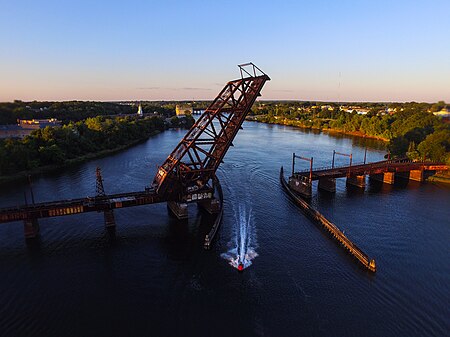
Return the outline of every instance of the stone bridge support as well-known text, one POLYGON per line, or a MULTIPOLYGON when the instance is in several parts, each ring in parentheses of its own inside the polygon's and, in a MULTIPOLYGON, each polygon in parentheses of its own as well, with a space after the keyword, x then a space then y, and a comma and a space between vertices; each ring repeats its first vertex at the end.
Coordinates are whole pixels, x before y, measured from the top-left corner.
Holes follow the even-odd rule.
POLYGON ((336 192, 336 179, 334 178, 319 178, 318 189, 329 192, 333 193, 336 192))
POLYGON ((113 210, 106 210, 108 211, 104 211, 104 218, 105 228, 109 229, 110 228, 115 228, 116 225, 115 220, 114 214, 113 210))
POLYGON ((365 175, 360 175, 356 176, 348 176, 346 182, 347 185, 352 185, 361 188, 365 188, 366 183, 365 180, 365 175))
POLYGON ((218 199, 214 198, 210 199, 208 199, 197 202, 197 205, 202 208, 206 210, 207 212, 211 214, 215 214, 219 213, 220 209, 220 202, 218 199))
POLYGON ((174 215, 179 219, 187 219, 188 217, 188 205, 187 203, 172 201, 168 201, 167 204, 168 208, 171 212, 174 215))
POLYGON ((386 173, 374 174, 369 175, 369 179, 379 181, 388 184, 394 184, 395 178, 395 173, 393 172, 384 172, 386 173))
POLYGON ((422 170, 411 170, 409 175, 409 179, 412 180, 422 182, 420 181, 424 181, 424 171, 422 170))

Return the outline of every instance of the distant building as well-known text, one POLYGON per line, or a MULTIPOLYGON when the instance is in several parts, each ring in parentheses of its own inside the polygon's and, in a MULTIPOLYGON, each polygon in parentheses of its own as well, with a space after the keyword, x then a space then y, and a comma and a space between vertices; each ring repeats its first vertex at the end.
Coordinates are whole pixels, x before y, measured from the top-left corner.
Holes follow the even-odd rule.
POLYGON ((19 126, 24 129, 40 129, 44 128, 48 126, 54 127, 57 126, 61 126, 61 121, 58 120, 54 118, 50 118, 52 119, 38 119, 24 120, 18 119, 17 121, 19 126))
POLYGON ((184 117, 187 115, 191 115, 193 112, 193 107, 187 104, 178 104, 180 105, 176 105, 176 116, 179 117, 184 117))
POLYGON ((23 138, 28 135, 34 130, 32 129, 24 129, 22 128, 18 125, 0 125, 0 139, 11 138, 23 138))
POLYGON ((442 110, 437 112, 433 112, 434 115, 439 117, 446 118, 450 118, 450 110, 447 108, 443 108, 442 110))
POLYGON ((48 126, 55 127, 61 125, 61 122, 56 119, 52 118, 53 119, 41 119, 23 120, 17 119, 18 124, 14 125, 0 125, 0 138, 23 138, 31 134, 35 130, 44 128, 48 126))
POLYGON ((137 114, 139 116, 143 116, 143 112, 141 104, 139 104, 137 114))

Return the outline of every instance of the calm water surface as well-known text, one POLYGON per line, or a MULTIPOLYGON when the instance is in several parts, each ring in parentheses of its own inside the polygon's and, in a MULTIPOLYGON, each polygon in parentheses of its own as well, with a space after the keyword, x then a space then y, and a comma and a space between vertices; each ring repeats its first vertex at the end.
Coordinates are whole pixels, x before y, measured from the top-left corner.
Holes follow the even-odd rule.
MULTIPOLYGON (((376 258, 378 270, 375 276, 363 269, 314 224, 307 220, 281 189, 278 179, 281 164, 289 171, 292 151, 304 156, 314 156, 315 166, 330 165, 333 150, 353 153, 355 162, 363 160, 365 145, 369 146, 368 161, 382 160, 384 154, 383 145, 373 141, 309 133, 288 127, 274 126, 246 122, 217 173, 224 189, 225 211, 220 234, 211 251, 203 251, 203 239, 212 219, 190 204, 190 220, 181 223, 169 216, 165 204, 143 206, 115 211, 118 235, 114 241, 105 234, 102 213, 96 213, 40 220, 42 238, 34 245, 26 247, 21 223, 1 224, 0 232, 0 336, 7 336, 365 336, 445 336, 450 330, 450 189, 428 183, 411 183, 392 186, 368 183, 365 191, 346 189, 344 179, 338 179, 336 195, 331 196, 314 191, 313 203, 367 253, 376 258), (252 239, 257 256, 243 273, 237 273, 222 256, 234 245, 237 225, 236 213, 243 210, 252 216, 252 239)), ((167 131, 129 150, 55 173, 33 178, 36 201, 81 197, 95 194, 95 167, 102 168, 107 193, 141 190, 151 182, 156 170, 186 131, 167 131)), ((0 207, 22 204, 25 184, 18 183, 0 186, 0 207)), ((346 164, 346 158, 338 158, 336 164, 346 164)))

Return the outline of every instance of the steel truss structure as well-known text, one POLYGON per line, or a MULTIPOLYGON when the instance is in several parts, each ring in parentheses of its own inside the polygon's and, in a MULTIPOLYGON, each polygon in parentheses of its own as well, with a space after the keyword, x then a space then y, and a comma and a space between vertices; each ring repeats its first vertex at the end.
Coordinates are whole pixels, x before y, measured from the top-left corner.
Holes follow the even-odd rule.
POLYGON ((181 200, 183 195, 201 189, 209 183, 223 159, 244 120, 262 89, 266 81, 270 80, 269 76, 252 63, 239 65, 241 78, 228 82, 215 99, 191 128, 158 170, 151 187, 159 194, 177 195, 181 200))

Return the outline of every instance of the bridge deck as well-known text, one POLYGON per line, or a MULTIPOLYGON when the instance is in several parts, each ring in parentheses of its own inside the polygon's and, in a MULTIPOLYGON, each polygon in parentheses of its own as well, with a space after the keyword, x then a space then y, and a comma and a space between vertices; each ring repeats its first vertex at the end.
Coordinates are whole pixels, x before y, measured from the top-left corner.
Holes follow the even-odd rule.
MULTIPOLYGON (((178 201, 173 198, 160 195, 152 190, 147 191, 131 192, 103 196, 101 197, 91 197, 63 200, 32 204, 6 208, 0 208, 0 223, 10 222, 31 219, 45 218, 97 211, 97 212, 115 209, 157 203, 171 200, 178 201)), ((195 192, 187 196, 185 201, 189 202, 199 200, 210 198, 212 191, 211 187, 195 192)))
MULTIPOLYGON (((317 180, 321 178, 339 178, 349 176, 377 174, 389 172, 397 173, 400 172, 407 172, 413 170, 436 171, 440 171, 449 170, 449 167, 443 163, 427 162, 416 162, 406 159, 400 159, 396 160, 387 160, 365 164, 361 164, 349 166, 344 166, 340 167, 319 169, 312 172, 312 180, 317 180)), ((308 169, 304 171, 296 172, 295 175, 300 176, 309 177, 310 172, 308 169)))

